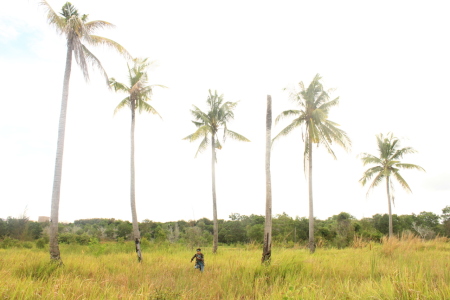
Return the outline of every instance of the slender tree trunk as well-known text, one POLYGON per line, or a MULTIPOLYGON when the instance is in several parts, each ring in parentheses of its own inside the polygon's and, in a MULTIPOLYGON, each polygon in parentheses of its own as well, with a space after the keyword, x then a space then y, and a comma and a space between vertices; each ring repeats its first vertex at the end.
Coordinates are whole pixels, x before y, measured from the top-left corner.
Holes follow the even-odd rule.
POLYGON ((309 144, 308 148, 309 152, 308 157, 308 178, 309 200, 309 245, 310 253, 314 253, 316 245, 315 246, 314 231, 314 224, 313 203, 313 195, 312 174, 312 141, 310 135, 309 138, 309 144))
POLYGON ((215 138, 213 133, 211 138, 212 142, 212 186, 213 208, 213 253, 217 253, 218 243, 218 229, 217 210, 216 196, 215 175, 215 166, 216 162, 215 143, 215 138))
POLYGON ((272 198, 271 179, 270 166, 271 144, 272 144, 271 137, 272 115, 272 100, 270 95, 268 95, 267 98, 266 131, 266 151, 265 160, 266 182, 266 211, 265 218, 264 237, 264 241, 262 257, 262 263, 266 262, 270 262, 271 256, 272 227, 272 198))
POLYGON ((389 176, 387 176, 386 179, 386 185, 388 200, 388 204, 389 222, 389 237, 390 239, 393 235, 393 222, 392 217, 391 200, 389 184, 389 176))
POLYGON ((131 207, 132 216, 133 234, 134 239, 135 243, 135 248, 138 258, 139 263, 142 261, 141 246, 140 248, 141 243, 141 239, 140 234, 137 217, 135 198, 135 174, 134 151, 134 142, 135 120, 135 100, 130 98, 131 102, 132 119, 131 124, 131 159, 130 163, 131 163, 130 167, 131 171, 130 193, 131 207))
POLYGON ((66 120, 69 89, 69 84, 71 71, 72 55, 72 46, 71 41, 68 41, 67 46, 67 51, 65 71, 64 77, 61 107, 59 123, 57 147, 56 156, 54 176, 52 196, 50 230, 49 243, 50 257, 51 261, 62 264, 59 247, 58 240, 59 205, 60 199, 60 191, 62 175, 63 154, 64 150, 65 128, 66 120))

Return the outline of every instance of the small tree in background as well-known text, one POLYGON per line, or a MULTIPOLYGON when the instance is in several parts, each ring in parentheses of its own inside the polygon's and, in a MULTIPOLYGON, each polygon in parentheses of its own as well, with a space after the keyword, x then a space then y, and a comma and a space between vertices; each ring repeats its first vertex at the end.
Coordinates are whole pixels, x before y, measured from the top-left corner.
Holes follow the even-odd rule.
POLYGON ((389 237, 393 237, 393 228, 391 202, 394 203, 394 198, 391 194, 391 190, 393 189, 392 178, 395 178, 406 191, 411 192, 411 190, 408 184, 400 174, 400 169, 414 169, 422 171, 426 171, 423 168, 417 165, 406 163, 401 163, 400 160, 406 154, 415 153, 416 151, 410 147, 400 148, 400 143, 398 138, 394 137, 392 133, 387 134, 387 137, 380 134, 376 136, 379 154, 376 156, 366 153, 361 154, 361 159, 364 166, 371 164, 375 164, 376 166, 370 168, 364 172, 363 177, 359 180, 363 186, 374 178, 369 187, 367 194, 375 187, 379 185, 385 178, 386 189, 388 202, 389 224, 389 237))

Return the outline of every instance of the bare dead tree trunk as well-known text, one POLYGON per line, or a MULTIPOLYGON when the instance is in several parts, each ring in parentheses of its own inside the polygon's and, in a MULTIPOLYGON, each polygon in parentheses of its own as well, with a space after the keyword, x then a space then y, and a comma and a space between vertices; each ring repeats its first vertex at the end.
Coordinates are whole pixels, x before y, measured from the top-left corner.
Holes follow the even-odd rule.
POLYGON ((58 240, 59 205, 60 199, 60 191, 62 175, 63 154, 64 150, 65 130, 67 110, 69 90, 69 84, 71 72, 72 54, 72 46, 71 41, 67 41, 67 51, 65 71, 63 85, 63 89, 61 107, 59 123, 58 136, 56 156, 54 176, 52 195, 51 212, 51 217, 49 237, 49 248, 51 261, 62 264, 59 247, 58 240))
POLYGON ((217 210, 216 195, 215 174, 215 165, 216 161, 215 144, 215 139, 214 134, 211 135, 212 145, 212 186, 213 208, 213 253, 217 253, 218 243, 218 229, 217 210))
POLYGON ((390 239, 393 235, 393 222, 392 217, 391 200, 389 184, 389 176, 387 176, 386 179, 386 185, 388 201, 388 205, 389 221, 389 237, 390 239))
POLYGON ((272 115, 272 100, 270 95, 267 95, 267 103, 266 126, 266 150, 265 161, 266 183, 266 211, 265 218, 264 237, 264 241, 262 257, 262 263, 266 262, 270 262, 271 256, 272 229, 272 199, 271 178, 270 167, 271 145, 272 144, 271 137, 272 115))
MULTIPOLYGON (((135 198, 135 172, 134 149, 134 142, 135 120, 135 99, 130 99, 131 101, 132 120, 131 125, 131 154, 130 169, 131 173, 130 188, 130 197, 132 217, 133 236, 135 243, 135 248, 138 258, 139 263, 142 261, 141 244, 141 240, 139 228, 138 224, 136 207, 135 198)), ((130 98, 133 96, 131 94, 130 98)))
POLYGON ((309 245, 310 253, 314 253, 316 248, 314 234, 314 224, 313 203, 313 195, 312 174, 312 140, 309 134, 309 144, 308 149, 309 147, 308 160, 308 178, 309 200, 309 245))

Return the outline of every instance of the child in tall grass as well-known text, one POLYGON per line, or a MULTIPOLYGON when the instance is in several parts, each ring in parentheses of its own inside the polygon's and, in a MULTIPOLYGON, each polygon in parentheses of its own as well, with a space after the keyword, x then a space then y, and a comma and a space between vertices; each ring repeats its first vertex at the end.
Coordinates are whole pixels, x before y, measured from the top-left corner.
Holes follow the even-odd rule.
POLYGON ((195 257, 196 261, 195 268, 198 268, 202 273, 204 270, 205 265, 204 260, 204 256, 201 252, 201 250, 200 248, 196 249, 196 253, 194 255, 191 259, 191 263, 195 257))

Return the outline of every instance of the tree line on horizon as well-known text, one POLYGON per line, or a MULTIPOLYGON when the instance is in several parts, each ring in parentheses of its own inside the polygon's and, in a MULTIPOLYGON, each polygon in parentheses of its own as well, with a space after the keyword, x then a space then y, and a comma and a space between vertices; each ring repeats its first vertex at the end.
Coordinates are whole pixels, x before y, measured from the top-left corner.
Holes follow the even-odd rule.
MULTIPOLYGON (((158 112, 148 103, 152 98, 153 87, 165 87, 161 85, 149 85, 147 73, 150 64, 147 58, 133 58, 123 46, 112 40, 94 34, 96 30, 114 27, 111 23, 99 20, 89 22, 87 14, 80 15, 77 9, 68 1, 64 4, 60 13, 56 13, 45 0, 39 2, 46 10, 48 23, 67 39, 67 52, 59 124, 51 209, 51 220, 49 228, 49 244, 51 261, 62 264, 59 247, 59 208, 67 108, 72 61, 74 56, 86 80, 89 80, 88 65, 98 69, 105 79, 107 87, 127 95, 116 107, 115 113, 123 108, 129 108, 131 113, 130 140, 130 202, 132 218, 132 234, 139 263, 142 260, 141 239, 143 232, 143 223, 138 224, 135 194, 134 136, 136 112, 146 112, 160 116, 158 112), (106 46, 116 51, 128 61, 128 79, 126 83, 119 82, 114 78, 108 76, 99 59, 85 46, 106 46)), ((308 247, 313 254, 318 243, 315 238, 317 234, 313 208, 313 146, 321 145, 336 159, 332 146, 333 142, 346 150, 350 150, 351 142, 345 131, 339 128, 339 124, 328 119, 329 110, 339 104, 339 97, 330 99, 330 90, 326 90, 321 83, 321 77, 318 73, 309 85, 305 85, 302 80, 298 85, 298 89, 290 91, 289 97, 299 108, 284 111, 275 119, 275 123, 287 118, 292 122, 283 129, 272 140, 271 133, 272 120, 271 99, 268 95, 266 130, 266 210, 264 229, 261 235, 264 241, 262 262, 269 261, 271 242, 273 232, 271 210, 270 151, 273 142, 299 128, 301 129, 301 137, 304 142, 304 171, 307 175, 309 208, 308 229, 308 247)), ((234 119, 234 111, 238 102, 225 101, 224 96, 210 90, 207 99, 208 111, 203 111, 194 105, 191 111, 196 131, 183 139, 192 142, 201 139, 197 154, 211 146, 211 160, 213 215, 212 235, 213 253, 217 251, 221 231, 217 217, 217 198, 215 186, 215 178, 216 150, 220 149, 227 138, 240 141, 251 142, 246 137, 228 128, 228 123, 234 119), (219 131, 223 134, 223 139, 219 138, 219 131)), ((364 173, 360 181, 364 185, 370 182, 370 190, 385 181, 389 206, 388 222, 389 226, 388 235, 392 236, 394 232, 393 217, 391 210, 392 194, 392 178, 396 179, 405 190, 412 191, 399 172, 400 169, 409 169, 424 170, 421 166, 401 162, 403 155, 416 152, 410 147, 400 148, 398 139, 391 133, 386 136, 377 135, 379 155, 362 154, 363 165, 376 164, 364 173)), ((225 225, 229 221, 223 221, 222 232, 225 225)))
MULTIPOLYGON (((316 219, 314 233, 318 247, 330 247, 343 248, 353 246, 354 239, 360 239, 365 242, 380 242, 383 236, 389 235, 389 214, 376 214, 369 218, 357 219, 345 211, 324 220, 316 219)), ((139 223, 141 236, 147 241, 153 243, 175 243, 182 244, 188 247, 207 247, 212 244, 214 229, 214 222, 206 217, 197 220, 166 222, 156 222, 147 219, 139 223)), ((107 241, 133 241, 133 227, 131 222, 109 218, 78 219, 71 223, 59 223, 58 230, 58 242, 64 244, 74 244, 87 245, 107 241)), ((424 211, 419 214, 401 215, 393 214, 393 233, 398 236, 407 233, 415 234, 425 240, 433 239, 438 236, 450 238, 450 205, 442 209, 442 215, 424 211)), ((263 235, 265 219, 264 215, 242 215, 234 213, 229 216, 229 220, 218 219, 218 226, 219 230, 218 241, 220 245, 232 245, 253 243, 261 245, 263 241, 263 235)), ((34 242, 38 245, 47 244, 49 240, 49 222, 41 222, 31 221, 24 217, 0 219, 0 248, 7 248, 9 244, 19 246, 26 242, 34 242)), ((273 234, 273 241, 278 245, 289 247, 296 245, 308 247, 309 236, 309 219, 305 217, 292 217, 285 213, 276 215, 272 218, 273 234)))

